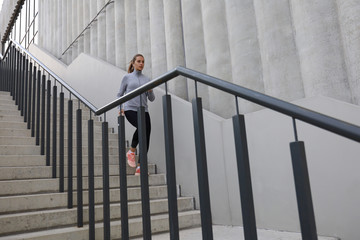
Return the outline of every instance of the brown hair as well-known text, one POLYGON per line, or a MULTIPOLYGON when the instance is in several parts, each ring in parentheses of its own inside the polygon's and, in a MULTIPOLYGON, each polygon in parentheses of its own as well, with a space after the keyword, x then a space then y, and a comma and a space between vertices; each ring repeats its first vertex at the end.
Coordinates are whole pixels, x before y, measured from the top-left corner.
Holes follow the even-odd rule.
POLYGON ((129 73, 133 72, 134 70, 133 63, 135 62, 136 58, 140 56, 144 58, 142 54, 136 54, 129 63, 128 72, 129 73))

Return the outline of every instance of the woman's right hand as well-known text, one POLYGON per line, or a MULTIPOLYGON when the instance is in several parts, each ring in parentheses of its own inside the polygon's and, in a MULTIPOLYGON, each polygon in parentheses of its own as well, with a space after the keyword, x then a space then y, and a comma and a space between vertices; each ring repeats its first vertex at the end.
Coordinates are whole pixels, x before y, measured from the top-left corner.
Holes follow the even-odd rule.
POLYGON ((124 109, 121 109, 121 111, 119 111, 119 117, 121 115, 122 116, 126 115, 124 113, 124 109))

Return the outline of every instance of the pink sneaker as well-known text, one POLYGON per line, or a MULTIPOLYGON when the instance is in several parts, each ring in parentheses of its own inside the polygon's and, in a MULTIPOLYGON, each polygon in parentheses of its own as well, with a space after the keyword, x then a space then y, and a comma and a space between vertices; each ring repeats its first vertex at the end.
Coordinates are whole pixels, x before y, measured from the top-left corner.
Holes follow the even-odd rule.
POLYGON ((128 165, 133 168, 136 167, 135 158, 135 153, 130 150, 127 152, 128 165))
POLYGON ((136 169, 135 174, 136 176, 140 175, 140 169, 139 165, 136 169))

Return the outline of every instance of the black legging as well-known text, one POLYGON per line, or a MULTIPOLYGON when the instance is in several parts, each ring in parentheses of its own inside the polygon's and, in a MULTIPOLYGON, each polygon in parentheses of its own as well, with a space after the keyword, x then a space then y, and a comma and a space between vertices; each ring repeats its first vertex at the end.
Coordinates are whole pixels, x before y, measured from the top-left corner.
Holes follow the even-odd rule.
MULTIPOLYGON (((139 142, 138 137, 138 126, 137 111, 127 110, 129 111, 125 111, 125 115, 127 120, 136 128, 136 130, 133 135, 131 146, 132 148, 136 148, 139 142)), ((148 112, 145 112, 146 133, 147 143, 147 150, 148 152, 150 139, 151 125, 150 116, 148 112)))

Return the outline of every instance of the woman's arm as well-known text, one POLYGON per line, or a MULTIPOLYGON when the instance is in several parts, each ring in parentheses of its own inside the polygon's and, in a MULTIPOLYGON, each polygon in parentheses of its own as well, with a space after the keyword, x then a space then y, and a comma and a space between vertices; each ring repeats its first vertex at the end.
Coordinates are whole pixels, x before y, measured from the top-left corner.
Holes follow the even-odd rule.
POLYGON ((118 98, 124 95, 125 92, 127 87, 127 80, 126 76, 124 76, 121 82, 120 88, 117 94, 117 96, 118 98))

